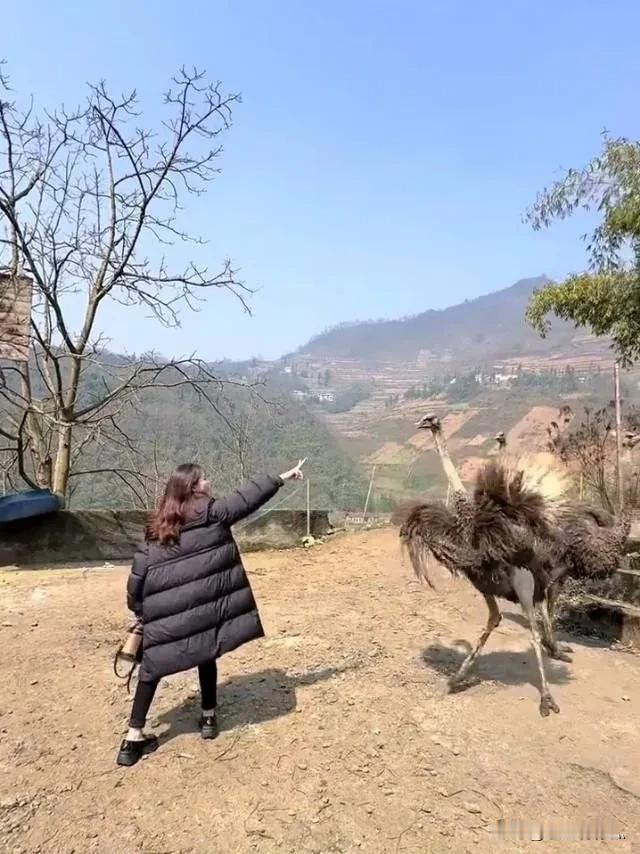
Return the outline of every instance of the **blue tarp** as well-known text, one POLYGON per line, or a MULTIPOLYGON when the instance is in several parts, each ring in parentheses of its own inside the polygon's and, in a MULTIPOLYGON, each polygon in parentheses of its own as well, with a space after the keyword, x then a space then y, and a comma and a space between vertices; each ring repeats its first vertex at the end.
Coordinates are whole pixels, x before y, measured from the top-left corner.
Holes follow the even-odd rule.
POLYGON ((53 513, 61 508, 61 504, 57 496, 47 489, 33 490, 1 496, 0 501, 0 524, 53 513))

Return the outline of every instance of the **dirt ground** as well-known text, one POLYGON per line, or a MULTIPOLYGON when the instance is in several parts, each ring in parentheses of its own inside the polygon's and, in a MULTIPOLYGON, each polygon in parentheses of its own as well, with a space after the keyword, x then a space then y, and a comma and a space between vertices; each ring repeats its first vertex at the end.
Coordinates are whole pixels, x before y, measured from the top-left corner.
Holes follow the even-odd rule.
MULTIPOLYGON (((574 664, 547 667, 561 714, 543 720, 538 713, 537 676, 526 630, 515 610, 508 610, 481 660, 477 683, 460 694, 447 694, 446 679, 464 652, 464 641, 475 641, 485 620, 484 603, 466 583, 437 575, 437 593, 414 583, 391 530, 339 537, 313 550, 249 555, 247 562, 268 638, 246 646, 221 660, 220 738, 205 744, 195 732, 198 702, 192 673, 168 679, 158 692, 150 723, 162 738, 159 751, 130 770, 116 767, 115 757, 131 701, 111 670, 113 652, 129 621, 124 604, 125 568, 1 573, 0 582, 2 660, 0 702, 0 852, 84 852, 165 854, 235 852, 483 852, 529 850, 533 842, 500 841, 495 831, 498 818, 580 821, 604 819, 627 839, 605 843, 609 851, 640 850, 640 657, 573 638, 574 664)), ((550 851, 592 851, 593 842, 543 842, 550 851)))

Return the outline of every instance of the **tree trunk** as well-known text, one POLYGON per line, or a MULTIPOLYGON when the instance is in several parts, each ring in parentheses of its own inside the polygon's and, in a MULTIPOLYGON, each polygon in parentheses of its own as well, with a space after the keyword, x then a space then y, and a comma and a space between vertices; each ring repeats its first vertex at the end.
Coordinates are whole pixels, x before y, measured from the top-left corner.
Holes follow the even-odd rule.
POLYGON ((620 383, 620 369, 619 362, 616 361, 614 367, 615 410, 616 424, 616 464, 617 478, 618 500, 618 509, 620 513, 623 509, 624 501, 624 487, 622 465, 622 425, 621 406, 620 383))
POLYGON ((55 465, 53 477, 53 492, 59 497, 63 504, 65 502, 68 485, 70 471, 72 428, 72 424, 63 424, 60 428, 58 438, 58 444, 55 461, 55 465))
POLYGON ((36 464, 36 480, 40 488, 45 489, 52 489, 53 484, 52 479, 52 461, 50 456, 47 454, 42 458, 38 456, 36 464))

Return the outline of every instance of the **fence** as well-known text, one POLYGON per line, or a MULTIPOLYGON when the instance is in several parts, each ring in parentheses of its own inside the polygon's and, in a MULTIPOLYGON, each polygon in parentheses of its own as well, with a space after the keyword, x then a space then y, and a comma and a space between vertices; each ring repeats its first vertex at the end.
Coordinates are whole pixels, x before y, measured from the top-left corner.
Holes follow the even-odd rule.
MULTIPOLYGON (((101 561, 130 560, 137 545, 142 539, 147 512, 131 510, 127 511, 63 511, 44 517, 23 520, 3 525, 0 537, 0 566, 19 566, 93 562, 101 561)), ((245 551, 275 548, 279 549, 299 546, 308 529, 314 537, 322 536, 330 531, 328 511, 288 510, 273 508, 255 516, 238 526, 235 532, 240 547, 245 551)))

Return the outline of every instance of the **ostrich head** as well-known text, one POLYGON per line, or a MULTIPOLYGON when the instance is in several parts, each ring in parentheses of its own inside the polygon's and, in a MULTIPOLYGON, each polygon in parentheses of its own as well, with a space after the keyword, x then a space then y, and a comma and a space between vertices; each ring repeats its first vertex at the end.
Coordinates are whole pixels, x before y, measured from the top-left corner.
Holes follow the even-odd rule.
POLYGON ((625 431, 623 438, 623 447, 630 449, 633 449, 640 441, 640 434, 635 434, 631 431, 625 431))
POLYGON ((564 426, 567 426, 573 420, 574 414, 570 405, 564 405, 560 407, 558 414, 559 419, 564 426))
POLYGON ((429 429, 433 433, 441 433, 441 422, 439 417, 434 414, 428 414, 421 418, 421 420, 416 424, 417 429, 429 429))

